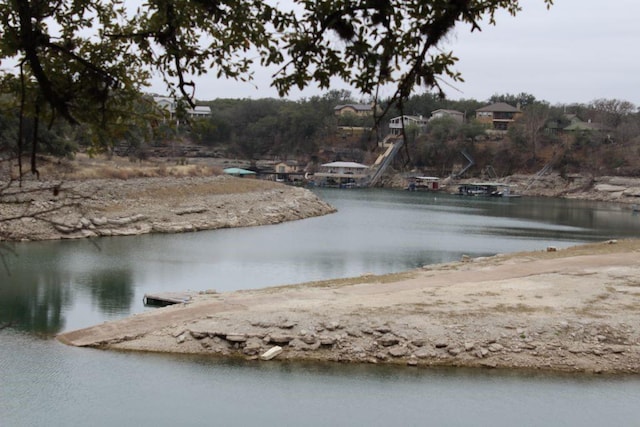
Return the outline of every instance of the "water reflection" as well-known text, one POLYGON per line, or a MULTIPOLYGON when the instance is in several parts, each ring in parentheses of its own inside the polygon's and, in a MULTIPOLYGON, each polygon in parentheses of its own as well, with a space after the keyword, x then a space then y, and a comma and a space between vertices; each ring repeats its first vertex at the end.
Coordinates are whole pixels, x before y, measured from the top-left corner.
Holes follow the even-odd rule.
POLYGON ((86 287, 90 292, 92 305, 97 307, 103 314, 125 314, 129 312, 133 302, 135 293, 134 288, 134 276, 132 270, 124 269, 104 270, 98 269, 78 278, 78 284, 86 287))
POLYGON ((5 270, 0 276, 0 325, 9 325, 14 328, 39 334, 50 335, 60 332, 65 327, 64 307, 68 306, 73 296, 63 275, 53 275, 35 269, 25 270, 16 270, 5 270))
POLYGON ((75 304, 85 292, 90 296, 91 306, 97 309, 103 318, 115 315, 125 315, 131 312, 135 291, 135 283, 133 271, 129 268, 127 258, 113 265, 105 264, 103 257, 107 254, 101 247, 85 241, 61 241, 55 242, 21 243, 13 245, 12 253, 4 257, 5 265, 0 271, 0 326, 10 326, 15 329, 32 332, 40 335, 51 336, 60 332, 66 327, 66 315, 75 309, 75 304))

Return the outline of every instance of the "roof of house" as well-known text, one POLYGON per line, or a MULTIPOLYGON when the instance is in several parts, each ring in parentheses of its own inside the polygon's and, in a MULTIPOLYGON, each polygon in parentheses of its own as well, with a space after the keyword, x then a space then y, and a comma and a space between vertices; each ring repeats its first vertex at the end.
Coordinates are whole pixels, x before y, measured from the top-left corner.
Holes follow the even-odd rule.
POLYGON ((334 109, 335 111, 340 110, 347 107, 355 109, 357 111, 369 111, 373 110, 371 105, 363 104, 345 104, 343 105, 337 105, 334 109))
POLYGON ((494 103, 478 109, 475 111, 482 112, 520 112, 520 110, 519 109, 508 104, 506 103, 501 102, 497 103, 494 103))
POLYGON ((404 120, 422 121, 426 121, 427 119, 426 117, 419 115, 403 115, 405 116, 401 116, 394 117, 390 120, 400 119, 403 117, 404 117, 404 120))
POLYGON ((568 126, 563 129, 566 131, 585 131, 602 130, 603 126, 598 123, 578 121, 574 121, 568 126))
POLYGON ((451 114, 458 115, 462 115, 465 113, 456 110, 444 109, 439 109, 432 111, 432 115, 439 113, 451 114))
POLYGON ((354 162, 336 161, 337 162, 325 163, 327 164, 322 164, 323 167, 337 167, 337 168, 341 167, 350 168, 369 168, 366 165, 354 162))
POLYGON ((210 106, 208 106, 196 105, 194 109, 192 110, 195 112, 207 113, 211 113, 211 109, 210 106))

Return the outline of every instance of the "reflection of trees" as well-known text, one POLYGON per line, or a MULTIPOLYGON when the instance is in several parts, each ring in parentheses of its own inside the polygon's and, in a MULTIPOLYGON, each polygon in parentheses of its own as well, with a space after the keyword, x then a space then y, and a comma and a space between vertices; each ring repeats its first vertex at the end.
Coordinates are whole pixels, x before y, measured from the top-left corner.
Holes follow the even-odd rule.
POLYGON ((44 274, 34 269, 28 270, 13 271, 10 277, 6 271, 0 272, 0 325, 9 325, 17 329, 48 335, 54 335, 64 327, 63 307, 68 304, 71 298, 67 287, 63 283, 59 275, 44 274))
POLYGON ((76 284, 88 290, 94 306, 102 312, 110 314, 128 312, 132 305, 134 297, 133 282, 133 273, 126 263, 119 263, 112 268, 100 268, 105 252, 82 251, 85 242, 49 242, 16 246, 11 256, 5 258, 7 265, 0 268, 0 329, 8 326, 20 330, 46 335, 53 335, 61 331, 65 326, 67 312, 72 307, 78 291, 76 284))
POLYGON ((132 271, 127 269, 119 269, 117 270, 104 270, 92 272, 87 276, 83 278, 81 284, 89 289, 93 303, 105 314, 128 313, 133 302, 134 296, 133 283, 134 285, 133 275, 132 271))

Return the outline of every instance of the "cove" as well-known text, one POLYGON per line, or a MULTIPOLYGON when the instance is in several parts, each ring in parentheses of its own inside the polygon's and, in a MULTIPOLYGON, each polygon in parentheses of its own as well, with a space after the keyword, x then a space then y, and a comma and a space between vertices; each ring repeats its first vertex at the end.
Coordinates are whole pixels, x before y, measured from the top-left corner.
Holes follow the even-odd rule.
POLYGON ((273 226, 174 235, 18 244, 0 278, 0 324, 11 324, 0 332, 0 370, 3 379, 0 391, 0 415, 12 425, 61 425, 80 422, 90 413, 92 424, 195 425, 209 424, 242 425, 258 422, 289 425, 425 425, 466 425, 474 423, 504 425, 626 425, 640 417, 636 402, 640 393, 640 384, 636 378, 586 378, 507 372, 450 370, 418 370, 361 366, 278 364, 259 364, 167 356, 111 353, 65 347, 49 338, 60 331, 83 327, 143 311, 142 296, 145 292, 214 289, 221 291, 261 287, 373 273, 377 274, 400 271, 432 263, 458 260, 462 255, 481 256, 640 235, 640 219, 623 207, 579 201, 540 199, 496 200, 382 190, 325 190, 317 192, 339 210, 337 214, 273 226))

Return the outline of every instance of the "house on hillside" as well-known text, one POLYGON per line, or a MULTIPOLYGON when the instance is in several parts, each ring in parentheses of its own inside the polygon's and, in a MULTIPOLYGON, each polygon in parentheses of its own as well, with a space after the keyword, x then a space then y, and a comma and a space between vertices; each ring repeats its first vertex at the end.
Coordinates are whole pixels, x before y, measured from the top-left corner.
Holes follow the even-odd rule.
POLYGON ((293 160, 286 161, 282 161, 274 165, 275 179, 278 182, 284 182, 291 183, 299 181, 302 181, 305 175, 303 168, 297 161, 293 160))
POLYGON ((459 111, 446 109, 439 109, 432 112, 429 120, 437 119, 447 117, 454 119, 457 122, 461 124, 464 123, 464 113, 459 111))
POLYGON ((369 104, 346 104, 342 105, 338 105, 334 107, 334 114, 337 116, 351 114, 358 116, 368 116, 373 115, 374 111, 373 105, 369 104))
POLYGON ((500 102, 489 105, 476 110, 476 119, 478 122, 490 125, 492 130, 504 132, 508 130, 509 125, 515 121, 522 113, 520 109, 505 103, 500 102))
MULTIPOLYGON (((178 103, 174 98, 162 96, 154 96, 153 99, 159 109, 164 110, 169 119, 173 119, 176 118, 178 103)), ((206 118, 211 116, 211 109, 209 106, 197 105, 193 108, 187 108, 185 111, 187 117, 196 119, 201 118, 206 118)))
POLYGON ((420 133, 425 132, 427 128, 428 120, 421 115, 402 115, 404 116, 393 117, 389 122, 389 134, 397 136, 402 135, 403 122, 405 128, 410 126, 414 126, 418 128, 420 133))

